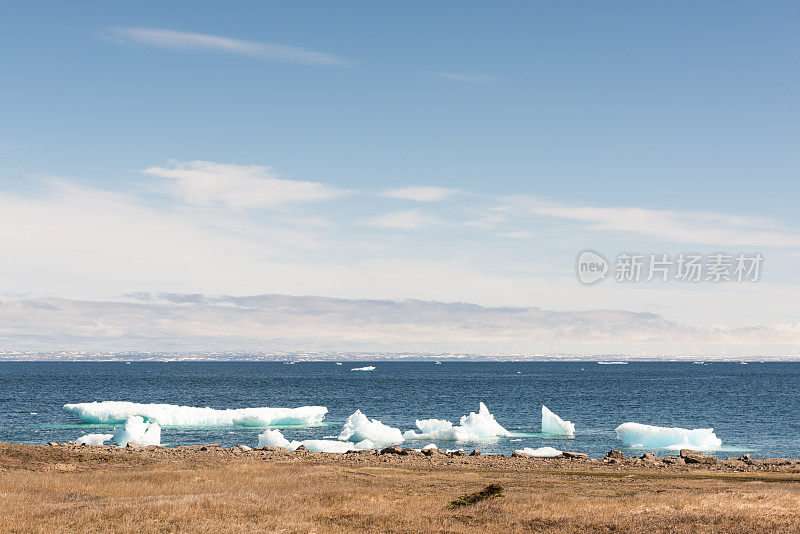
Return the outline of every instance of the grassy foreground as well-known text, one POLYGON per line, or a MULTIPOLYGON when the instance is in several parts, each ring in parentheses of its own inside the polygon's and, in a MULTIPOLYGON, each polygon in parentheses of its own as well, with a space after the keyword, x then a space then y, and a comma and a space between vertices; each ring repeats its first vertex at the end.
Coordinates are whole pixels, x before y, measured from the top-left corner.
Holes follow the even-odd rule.
POLYGON ((208 454, 160 456, 132 451, 125 452, 52 450, 39 446, 0 444, 0 532, 348 532, 655 532, 800 532, 800 475, 791 473, 726 473, 580 466, 572 469, 541 462, 473 460, 433 462, 425 458, 388 458, 376 455, 348 458, 309 454, 278 454, 270 456, 208 454), (452 506, 454 500, 480 492, 493 483, 503 490, 460 506, 452 506))

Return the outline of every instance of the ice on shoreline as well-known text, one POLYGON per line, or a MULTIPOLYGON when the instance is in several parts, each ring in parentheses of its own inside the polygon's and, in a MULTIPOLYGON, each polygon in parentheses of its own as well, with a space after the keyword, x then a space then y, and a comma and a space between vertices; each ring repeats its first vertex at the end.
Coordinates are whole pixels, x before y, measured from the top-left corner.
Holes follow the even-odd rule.
POLYGON ((143 446, 156 445, 160 445, 161 441, 161 429, 158 423, 154 422, 148 423, 140 416, 133 416, 126 421, 123 425, 114 429, 113 435, 112 439, 116 442, 118 446, 123 447, 132 442, 143 446))
POLYGON ((146 404, 123 401, 105 401, 87 403, 65 404, 63 409, 78 416, 82 420, 89 423, 118 424, 123 423, 132 417, 138 416, 149 422, 156 422, 162 426, 234 426, 255 427, 278 426, 312 426, 321 423, 329 409, 323 406, 307 406, 295 408, 277 408, 265 407, 230 409, 219 409, 172 405, 168 404, 146 404))
POLYGON ((356 410, 353 414, 348 417, 338 438, 343 441, 360 442, 365 440, 369 440, 375 443, 390 445, 403 442, 404 438, 400 429, 388 426, 375 419, 369 419, 360 410, 356 410))
POLYGON ((316 440, 288 441, 279 430, 269 429, 258 435, 258 447, 273 446, 281 447, 291 451, 295 450, 302 445, 306 449, 312 452, 342 453, 357 450, 364 450, 376 448, 376 444, 369 440, 363 440, 357 443, 346 441, 320 439, 316 440))
POLYGON ((514 452, 524 454, 528 456, 542 458, 552 458, 561 456, 562 451, 556 449, 552 447, 547 446, 535 449, 528 447, 519 450, 515 450, 514 452))
POLYGON ((575 428, 573 423, 569 421, 565 421, 551 411, 546 406, 542 405, 541 433, 546 434, 574 437, 575 428))
POLYGON ((677 450, 684 448, 703 450, 714 450, 721 447, 722 442, 714 433, 713 428, 689 429, 674 427, 661 427, 630 422, 617 426, 616 431, 618 437, 625 446, 639 448, 653 448, 677 450))
POLYGON ((410 430, 403 433, 403 437, 408 440, 415 440, 470 441, 510 436, 512 434, 498 423, 485 405, 481 401, 478 413, 472 412, 468 415, 461 417, 459 426, 454 426, 450 421, 434 419, 419 420, 415 422, 417 430, 410 430))
POLYGON ((104 445, 106 441, 113 439, 113 434, 104 434, 94 433, 92 434, 86 434, 76 439, 76 443, 82 444, 99 445, 104 445))

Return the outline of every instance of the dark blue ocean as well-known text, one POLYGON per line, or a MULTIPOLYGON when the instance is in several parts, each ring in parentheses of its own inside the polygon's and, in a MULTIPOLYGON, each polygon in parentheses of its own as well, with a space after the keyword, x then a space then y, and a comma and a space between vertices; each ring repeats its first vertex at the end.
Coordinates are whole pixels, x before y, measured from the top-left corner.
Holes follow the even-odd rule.
MULTIPOLYGON (((601 365, 589 362, 545 363, 396 362, 346 363, 340 367, 333 363, 191 362, 131 362, 0 362, 0 441, 43 444, 49 441, 71 441, 84 434, 112 428, 82 423, 76 416, 62 411, 64 403, 116 400, 219 408, 325 406, 330 410, 322 427, 282 429, 287 439, 314 439, 338 434, 346 417, 357 409, 403 431, 414 428, 415 419, 438 418, 455 422, 484 402, 501 426, 526 436, 474 443, 437 443, 441 448, 479 448, 485 452, 509 453, 516 448, 546 446, 589 453, 598 458, 610 449, 621 447, 614 430, 617 425, 630 421, 667 427, 714 428, 724 447, 719 456, 737 455, 745 451, 759 457, 800 457, 800 363, 710 363, 702 366, 689 363, 630 363, 626 365, 601 365), (540 436, 541 404, 576 425, 575 439, 540 436), (352 372, 350 368, 374 364, 375 372, 352 372)), ((206 428, 163 427, 162 445, 217 443, 226 446, 241 444, 257 446, 259 429, 226 427, 206 428)), ((406 442, 405 446, 420 446, 426 443, 406 442)))

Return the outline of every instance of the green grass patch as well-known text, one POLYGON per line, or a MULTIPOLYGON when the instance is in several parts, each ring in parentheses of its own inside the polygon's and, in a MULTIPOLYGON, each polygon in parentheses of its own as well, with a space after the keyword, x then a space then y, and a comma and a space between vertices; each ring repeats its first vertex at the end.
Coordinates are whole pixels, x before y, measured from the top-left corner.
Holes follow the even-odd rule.
POLYGON ((450 502, 448 506, 450 508, 456 508, 473 504, 485 500, 496 497, 501 497, 503 494, 503 487, 497 484, 490 484, 481 491, 464 495, 450 502))

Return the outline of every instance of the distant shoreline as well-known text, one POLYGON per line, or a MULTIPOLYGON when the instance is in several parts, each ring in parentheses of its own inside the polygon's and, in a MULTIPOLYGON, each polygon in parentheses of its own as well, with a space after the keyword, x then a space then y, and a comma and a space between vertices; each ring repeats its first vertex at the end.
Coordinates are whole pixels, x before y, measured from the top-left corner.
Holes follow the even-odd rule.
POLYGON ((615 357, 612 362, 606 358, 597 358, 583 357, 579 358, 511 357, 452 357, 439 355, 433 356, 392 356, 373 358, 350 358, 342 356, 308 358, 300 357, 261 357, 249 356, 235 357, 213 356, 143 356, 124 355, 102 357, 98 356, 89 357, 29 356, 8 356, 0 355, 0 363, 18 362, 25 363, 59 362, 82 363, 199 363, 208 362, 231 363, 326 363, 345 362, 349 364, 364 363, 506 363, 571 363, 580 364, 625 363, 675 363, 698 364, 741 363, 755 364, 776 363, 800 363, 800 356, 775 358, 744 357, 723 359, 706 356, 701 363, 696 355, 678 359, 634 358, 615 357))

